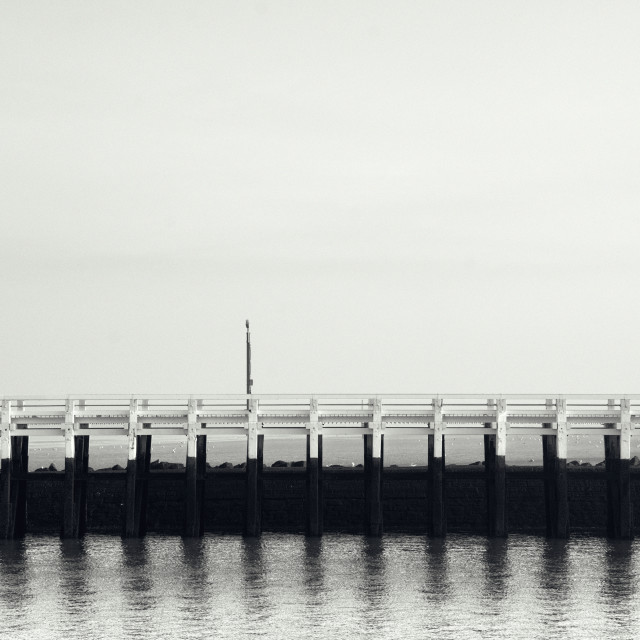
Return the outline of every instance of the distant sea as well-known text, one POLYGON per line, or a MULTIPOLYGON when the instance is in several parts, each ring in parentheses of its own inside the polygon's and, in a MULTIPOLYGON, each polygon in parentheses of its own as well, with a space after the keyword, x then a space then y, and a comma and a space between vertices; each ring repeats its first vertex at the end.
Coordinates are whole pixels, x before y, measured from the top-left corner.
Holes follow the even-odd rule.
MULTIPOLYGON (((384 466, 423 466, 427 464, 427 438, 386 438, 384 446, 384 466)), ((324 465, 335 464, 353 466, 363 462, 363 446, 361 437, 324 437, 323 459, 324 465)), ((127 458, 126 437, 115 439, 92 436, 89 465, 95 469, 110 467, 117 464, 125 467, 127 458)), ((468 464, 483 460, 484 453, 482 436, 447 436, 446 441, 446 464, 468 464)), ((542 465, 541 437, 510 435, 507 441, 507 463, 515 465, 542 465)), ((275 438, 269 437, 265 439, 264 461, 267 466, 278 460, 289 462, 306 459, 306 442, 304 438, 275 438)), ((50 438, 43 442, 34 440, 30 443, 30 470, 55 464, 58 469, 64 469, 64 441, 62 437, 56 439, 50 438)), ((207 448, 207 461, 214 466, 226 462, 236 464, 246 460, 246 440, 241 437, 222 441, 210 439, 207 448)), ((569 436, 568 441, 568 459, 595 464, 604 459, 603 436, 569 436)), ((185 462, 186 455, 185 438, 181 439, 154 436, 152 443, 152 458, 170 462, 185 462)), ((632 455, 640 454, 640 442, 633 444, 632 455)))
POLYGON ((567 542, 514 535, 505 540, 453 535, 443 541, 414 536, 385 536, 381 539, 332 534, 317 540, 298 535, 264 534, 261 539, 214 535, 187 540, 178 537, 150 536, 140 541, 92 535, 81 541, 62 541, 56 537, 30 537, 17 541, 0 541, 0 637, 15 640, 47 640, 143 638, 209 639, 278 638, 384 639, 549 638, 633 638, 640 630, 640 542, 611 542, 598 538, 575 538, 567 542))

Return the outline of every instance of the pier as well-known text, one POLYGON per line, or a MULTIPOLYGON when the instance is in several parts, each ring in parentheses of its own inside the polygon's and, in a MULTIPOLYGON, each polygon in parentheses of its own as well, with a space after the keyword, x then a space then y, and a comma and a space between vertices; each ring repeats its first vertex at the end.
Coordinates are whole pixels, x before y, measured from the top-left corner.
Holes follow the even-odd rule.
POLYGON ((544 515, 548 537, 568 538, 571 528, 568 494, 567 439, 570 434, 602 436, 605 463, 607 536, 618 539, 633 538, 632 475, 630 471, 631 440, 640 425, 640 396, 610 396, 458 395, 244 395, 232 395, 51 398, 35 397, 3 398, 0 429, 1 466, 0 481, 0 538, 22 537, 27 529, 27 486, 35 475, 28 473, 29 446, 55 437, 65 444, 65 459, 61 535, 66 538, 80 537, 86 532, 88 459, 92 438, 127 438, 127 466, 121 527, 124 537, 140 537, 146 534, 152 438, 159 435, 186 439, 183 536, 202 536, 206 523, 207 442, 238 436, 246 437, 246 464, 244 470, 243 532, 247 536, 259 536, 262 530, 263 500, 263 454, 265 438, 306 438, 306 464, 304 470, 304 530, 310 537, 323 535, 324 486, 323 443, 327 437, 362 436, 365 468, 356 478, 364 483, 364 534, 378 537, 385 531, 383 514, 384 446, 395 438, 414 438, 426 443, 428 458, 425 481, 426 507, 425 534, 443 538, 447 532, 447 470, 445 464, 445 444, 448 436, 461 435, 483 438, 486 532, 491 538, 508 535, 506 453, 510 435, 539 436, 543 461, 544 515))

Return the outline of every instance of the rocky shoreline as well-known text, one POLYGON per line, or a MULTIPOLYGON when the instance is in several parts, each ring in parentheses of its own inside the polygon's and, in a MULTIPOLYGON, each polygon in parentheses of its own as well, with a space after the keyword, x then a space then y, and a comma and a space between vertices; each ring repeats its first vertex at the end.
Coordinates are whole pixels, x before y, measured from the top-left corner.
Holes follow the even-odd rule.
MULTIPOLYGON (((181 463, 163 461, 156 459, 150 463, 150 471, 185 471, 185 464, 181 463)), ((306 461, 302 460, 290 461, 278 460, 264 468, 293 468, 302 469, 306 468, 306 461)), ((567 467, 574 468, 605 468, 605 460, 595 464, 578 460, 567 461, 567 467)), ((217 465, 206 464, 207 470, 222 469, 243 469, 247 466, 245 462, 235 464, 227 461, 217 465)), ((477 461, 467 464, 457 464, 447 465, 446 469, 458 470, 470 467, 484 467, 484 461, 477 461)), ((125 472, 125 468, 118 463, 110 467, 95 469, 89 467, 88 472, 125 472)), ((342 465, 338 464, 324 465, 325 469, 364 469, 363 464, 342 465)), ((53 462, 47 467, 42 467, 35 469, 35 473, 50 473, 55 472, 64 473, 64 470, 59 470, 53 462)), ((401 470, 420 469, 427 469, 421 465, 400 466, 395 463, 384 468, 401 470)), ((541 468, 540 464, 530 465, 507 465, 507 468, 541 468)), ((630 467, 640 467, 640 460, 639 456, 633 456, 630 461, 630 467)))

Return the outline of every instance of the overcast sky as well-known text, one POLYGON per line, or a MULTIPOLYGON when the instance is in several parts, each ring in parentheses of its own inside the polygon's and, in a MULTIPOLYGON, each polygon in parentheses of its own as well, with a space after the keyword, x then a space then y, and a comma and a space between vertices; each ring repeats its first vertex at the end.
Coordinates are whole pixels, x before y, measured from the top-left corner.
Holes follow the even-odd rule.
POLYGON ((89 2, 4 1, 0 10, 0 393, 242 393, 244 389, 244 320, 252 322, 255 392, 470 392, 640 392, 640 4, 636 2, 344 2, 89 2))

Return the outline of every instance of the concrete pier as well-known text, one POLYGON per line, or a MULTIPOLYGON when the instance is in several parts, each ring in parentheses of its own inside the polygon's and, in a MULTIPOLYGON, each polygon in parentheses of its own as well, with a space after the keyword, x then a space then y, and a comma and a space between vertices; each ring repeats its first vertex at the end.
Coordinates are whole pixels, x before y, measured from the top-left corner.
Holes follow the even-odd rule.
MULTIPOLYGON (((414 496, 407 504, 418 506, 429 536, 445 537, 447 530, 449 484, 457 481, 455 467, 445 472, 445 441, 447 436, 483 436, 485 467, 479 477, 486 493, 486 533, 495 538, 509 534, 508 491, 514 490, 505 464, 507 443, 517 447, 518 435, 541 437, 543 457, 544 521, 548 537, 567 538, 570 533, 570 518, 580 520, 569 499, 567 446, 569 435, 603 436, 605 442, 607 531, 611 538, 628 539, 633 536, 633 500, 631 446, 640 424, 640 395, 610 397, 593 395, 569 397, 396 395, 392 396, 313 395, 238 395, 140 398, 103 396, 84 398, 3 398, 0 425, 0 538, 21 537, 29 525, 27 511, 29 443, 58 438, 65 448, 65 473, 60 475, 62 501, 59 518, 62 537, 80 537, 86 529, 88 504, 87 481, 90 436, 119 438, 128 433, 126 482, 119 502, 123 536, 142 537, 147 529, 147 510, 152 436, 186 438, 186 466, 182 479, 180 513, 183 536, 200 536, 215 515, 208 511, 207 492, 217 493, 206 459, 206 442, 243 436, 247 444, 246 468, 243 473, 243 506, 237 510, 245 536, 259 536, 262 530, 263 447, 265 438, 305 438, 307 451, 303 496, 298 505, 307 535, 321 536, 334 494, 324 495, 327 481, 323 466, 323 445, 327 438, 363 436, 365 474, 355 470, 353 477, 365 480, 350 499, 363 501, 363 534, 381 536, 394 494, 386 495, 385 444, 397 438, 413 438, 428 445, 428 469, 410 472, 421 484, 422 497, 414 496)), ((449 506, 449 514, 459 518, 459 496, 449 506)), ((279 500, 270 492, 269 503, 279 500)), ((149 515, 157 520, 157 510, 149 515)))

